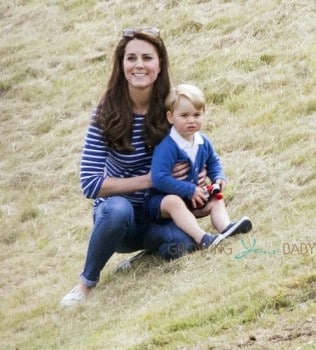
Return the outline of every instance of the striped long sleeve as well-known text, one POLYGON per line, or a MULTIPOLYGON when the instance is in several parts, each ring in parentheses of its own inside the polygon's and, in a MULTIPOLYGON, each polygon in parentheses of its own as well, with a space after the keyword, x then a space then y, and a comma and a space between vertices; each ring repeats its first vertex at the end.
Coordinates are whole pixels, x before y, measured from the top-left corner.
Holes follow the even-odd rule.
MULTIPOLYGON (((83 194, 88 198, 95 199, 94 206, 96 206, 105 198, 97 198, 98 194, 103 183, 107 177, 120 178, 126 178, 143 175, 149 172, 151 164, 151 156, 146 151, 143 136, 143 132, 144 116, 140 115, 133 115, 133 123, 132 144, 135 150, 131 153, 126 153, 114 151, 108 148, 100 129, 96 126, 90 125, 85 136, 84 144, 81 157, 80 174, 80 181, 83 194)), ((143 204, 144 191, 138 191, 136 192, 123 195, 134 204, 143 204)))

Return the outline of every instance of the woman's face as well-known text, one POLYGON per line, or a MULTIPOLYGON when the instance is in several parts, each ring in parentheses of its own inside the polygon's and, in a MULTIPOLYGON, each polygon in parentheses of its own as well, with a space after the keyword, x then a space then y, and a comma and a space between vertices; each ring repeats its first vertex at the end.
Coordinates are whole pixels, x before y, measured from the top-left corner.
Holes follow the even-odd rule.
POLYGON ((138 39, 133 39, 126 45, 125 52, 123 59, 123 68, 125 77, 128 83, 129 88, 141 89, 152 88, 154 83, 155 82, 160 71, 160 66, 159 57, 155 47, 150 43, 146 41, 138 39))

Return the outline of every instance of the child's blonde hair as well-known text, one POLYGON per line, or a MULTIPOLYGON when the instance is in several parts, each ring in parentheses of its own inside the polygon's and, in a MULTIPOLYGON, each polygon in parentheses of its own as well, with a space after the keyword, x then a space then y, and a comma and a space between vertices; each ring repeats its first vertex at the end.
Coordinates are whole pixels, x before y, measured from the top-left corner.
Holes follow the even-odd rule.
POLYGON ((189 99, 195 108, 199 110, 202 109, 205 111, 206 104, 206 100, 203 92, 197 87, 193 85, 187 84, 180 84, 172 88, 169 94, 166 99, 165 103, 167 111, 173 112, 174 108, 174 106, 178 101, 180 96, 183 96, 189 99))

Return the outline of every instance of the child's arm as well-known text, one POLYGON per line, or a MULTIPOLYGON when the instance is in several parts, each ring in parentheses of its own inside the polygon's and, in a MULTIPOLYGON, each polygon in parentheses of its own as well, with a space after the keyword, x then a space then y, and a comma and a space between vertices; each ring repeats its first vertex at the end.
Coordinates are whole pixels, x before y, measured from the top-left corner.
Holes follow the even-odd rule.
POLYGON ((205 137, 204 138, 204 146, 205 146, 209 156, 208 157, 206 162, 206 166, 208 175, 212 182, 216 182, 217 183, 221 186, 221 190, 223 191, 226 185, 226 179, 224 171, 219 157, 211 141, 205 137))
POLYGON ((192 198, 195 192, 196 185, 187 181, 178 180, 173 177, 172 172, 175 165, 179 160, 177 156, 177 151, 175 147, 172 147, 172 143, 168 142, 163 142, 155 147, 152 159, 152 165, 151 170, 153 186, 160 191, 170 194, 174 194, 178 195, 183 198, 192 198))

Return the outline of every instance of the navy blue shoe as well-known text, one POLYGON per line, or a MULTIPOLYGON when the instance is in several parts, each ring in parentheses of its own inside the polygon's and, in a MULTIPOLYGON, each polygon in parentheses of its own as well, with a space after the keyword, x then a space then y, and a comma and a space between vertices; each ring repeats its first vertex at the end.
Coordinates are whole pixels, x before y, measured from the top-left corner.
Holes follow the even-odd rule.
POLYGON ((229 236, 231 236, 242 233, 248 233, 252 228, 252 224, 250 220, 247 216, 244 216, 236 222, 234 222, 228 225, 221 233, 223 235, 225 235, 225 238, 229 236))
POLYGON ((230 224, 223 230, 221 234, 219 234, 217 238, 213 241, 212 245, 216 245, 218 244, 224 239, 230 236, 232 236, 241 233, 245 233, 249 232, 252 228, 252 224, 249 218, 245 216, 244 216, 236 222, 234 222, 230 224))
POLYGON ((217 235, 206 233, 205 234, 202 238, 201 242, 200 243, 200 249, 206 249, 213 245, 216 240, 220 235, 216 234, 217 235))

